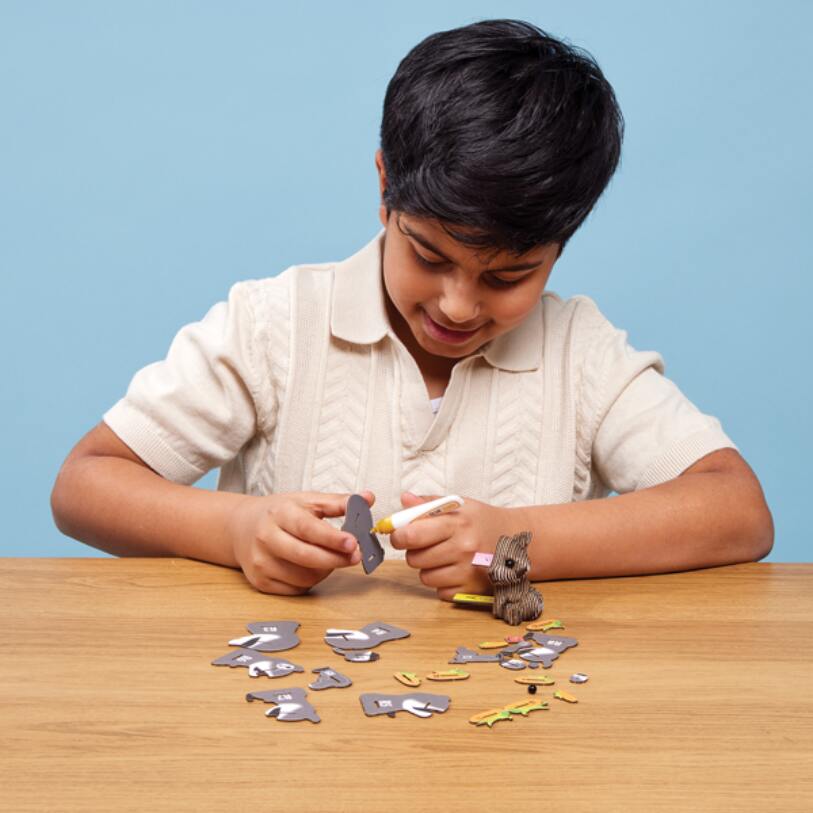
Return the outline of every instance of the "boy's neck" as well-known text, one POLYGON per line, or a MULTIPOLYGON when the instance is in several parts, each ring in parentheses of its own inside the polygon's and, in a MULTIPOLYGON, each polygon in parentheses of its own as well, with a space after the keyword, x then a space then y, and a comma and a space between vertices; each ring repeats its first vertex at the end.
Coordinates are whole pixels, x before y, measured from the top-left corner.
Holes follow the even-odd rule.
POLYGON ((431 398, 442 395, 450 378, 452 370, 460 359, 448 358, 429 353, 421 347, 415 338, 409 326, 387 296, 386 305, 389 319, 395 333, 415 361, 426 383, 431 398))

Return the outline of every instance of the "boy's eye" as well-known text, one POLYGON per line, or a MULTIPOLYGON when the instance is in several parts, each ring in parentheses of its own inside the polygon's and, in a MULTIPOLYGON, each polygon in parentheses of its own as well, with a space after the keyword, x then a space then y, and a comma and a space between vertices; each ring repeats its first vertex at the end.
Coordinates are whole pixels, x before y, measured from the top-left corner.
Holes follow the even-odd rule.
POLYGON ((432 261, 424 257, 420 254, 418 252, 414 252, 416 257, 420 264, 429 267, 436 267, 444 265, 446 261, 432 261))
POLYGON ((521 282, 524 277, 518 279, 506 280, 492 275, 488 280, 488 284, 497 288, 502 288, 511 287, 521 282))
MULTIPOLYGON (((507 288, 515 285, 522 281, 525 277, 521 277, 517 279, 506 280, 491 274, 486 274, 485 278, 488 285, 495 288, 507 288)), ((422 266, 430 268, 438 268, 448 264, 447 261, 434 261, 430 260, 413 249, 415 257, 422 266)))

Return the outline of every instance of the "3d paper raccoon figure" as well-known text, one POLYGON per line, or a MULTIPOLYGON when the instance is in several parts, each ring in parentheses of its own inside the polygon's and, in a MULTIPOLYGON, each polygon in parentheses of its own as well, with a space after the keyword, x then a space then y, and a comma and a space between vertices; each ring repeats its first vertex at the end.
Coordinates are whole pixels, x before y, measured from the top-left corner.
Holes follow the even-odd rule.
POLYGON ((493 616, 515 626, 525 621, 536 619, 543 611, 543 597, 530 583, 527 575, 530 569, 530 563, 527 550, 532 537, 531 532, 522 532, 512 537, 500 536, 488 573, 489 578, 494 588, 493 616))

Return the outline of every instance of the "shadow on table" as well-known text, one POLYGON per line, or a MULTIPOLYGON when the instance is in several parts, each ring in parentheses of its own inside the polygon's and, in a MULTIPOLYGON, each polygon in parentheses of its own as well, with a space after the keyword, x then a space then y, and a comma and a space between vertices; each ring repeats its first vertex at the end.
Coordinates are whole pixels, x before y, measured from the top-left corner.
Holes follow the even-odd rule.
POLYGON ((391 599, 395 597, 436 599, 435 591, 421 584, 416 573, 404 564, 403 569, 390 567, 376 571, 368 576, 361 571, 350 571, 346 570, 336 571, 314 589, 313 593, 322 597, 335 596, 368 596, 378 593, 384 593, 391 599))

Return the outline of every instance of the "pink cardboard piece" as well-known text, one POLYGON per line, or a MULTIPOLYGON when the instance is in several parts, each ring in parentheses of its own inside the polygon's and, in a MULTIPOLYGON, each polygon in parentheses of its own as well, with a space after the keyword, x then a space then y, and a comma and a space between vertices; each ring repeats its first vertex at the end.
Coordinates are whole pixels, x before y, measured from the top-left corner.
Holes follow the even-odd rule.
POLYGON ((490 567, 493 559, 493 554, 480 552, 476 552, 472 560, 472 565, 479 566, 490 567))

